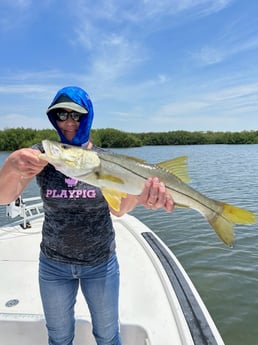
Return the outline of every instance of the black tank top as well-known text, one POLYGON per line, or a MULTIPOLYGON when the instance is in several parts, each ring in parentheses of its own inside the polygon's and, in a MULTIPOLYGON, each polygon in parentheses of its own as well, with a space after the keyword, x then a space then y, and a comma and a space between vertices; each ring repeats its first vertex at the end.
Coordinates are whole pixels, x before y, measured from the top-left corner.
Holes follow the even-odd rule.
MULTIPOLYGON (((68 177, 58 171, 49 163, 37 176, 37 182, 40 188, 44 207, 45 218, 43 223, 41 249, 46 256, 62 262, 77 264, 95 265, 105 261, 112 255, 115 250, 115 235, 108 205, 99 188, 68 177)), ((42 150, 42 146, 40 144, 33 147, 42 150)), ((93 150, 98 150, 95 145, 93 150)))

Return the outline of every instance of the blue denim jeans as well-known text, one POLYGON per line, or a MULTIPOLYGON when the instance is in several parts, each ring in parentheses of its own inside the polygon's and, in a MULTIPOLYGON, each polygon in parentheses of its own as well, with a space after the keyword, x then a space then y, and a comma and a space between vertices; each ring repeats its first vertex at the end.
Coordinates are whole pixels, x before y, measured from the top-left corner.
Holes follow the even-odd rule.
MULTIPOLYGON (((78 289, 80 284, 81 289, 89 308, 91 314, 93 329, 93 334, 98 345, 121 345, 118 321, 119 270, 116 254, 114 254, 107 262, 94 266, 67 264, 47 258, 41 251, 40 255, 39 272, 39 280, 41 297, 47 326, 49 341, 49 345, 72 345, 74 337, 75 324, 74 309, 78 289)), ((85 345, 87 341, 85 338, 85 345)))

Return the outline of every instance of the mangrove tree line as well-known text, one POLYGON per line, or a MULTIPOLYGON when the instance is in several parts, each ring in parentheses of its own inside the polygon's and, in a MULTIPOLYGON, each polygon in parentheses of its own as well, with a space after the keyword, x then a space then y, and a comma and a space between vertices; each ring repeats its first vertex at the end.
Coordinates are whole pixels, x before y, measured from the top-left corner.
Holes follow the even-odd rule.
MULTIPOLYGON (((182 130, 163 132, 156 132, 134 133, 124 132, 116 129, 108 128, 103 129, 93 129, 91 133, 92 141, 97 145, 104 148, 122 148, 143 146, 152 145, 193 145, 216 144, 258 144, 258 131, 224 132, 215 132, 209 131, 205 132, 199 131, 186 131, 182 130)), ((58 140, 57 132, 53 129, 44 129, 40 130, 20 128, 7 128, 9 129, 0 130, 0 151, 12 151, 24 147, 29 147, 36 143, 40 142, 45 139, 52 140, 58 140)))

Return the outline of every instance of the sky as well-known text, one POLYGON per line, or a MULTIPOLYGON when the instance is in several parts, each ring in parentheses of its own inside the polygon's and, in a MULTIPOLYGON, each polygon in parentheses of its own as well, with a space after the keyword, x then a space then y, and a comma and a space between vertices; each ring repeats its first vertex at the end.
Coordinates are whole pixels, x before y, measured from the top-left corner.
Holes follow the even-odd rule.
POLYGON ((94 114, 93 129, 112 128, 128 132, 164 132, 176 130, 199 131, 229 131, 258 130, 258 0, 68 0, 46 0, 42 1, 30 0, 0 0, 0 44, 1 53, 0 76, 0 130, 17 127, 43 129, 52 128, 46 115, 46 110, 58 90, 65 86, 74 85, 82 87, 89 93, 94 105, 94 114))

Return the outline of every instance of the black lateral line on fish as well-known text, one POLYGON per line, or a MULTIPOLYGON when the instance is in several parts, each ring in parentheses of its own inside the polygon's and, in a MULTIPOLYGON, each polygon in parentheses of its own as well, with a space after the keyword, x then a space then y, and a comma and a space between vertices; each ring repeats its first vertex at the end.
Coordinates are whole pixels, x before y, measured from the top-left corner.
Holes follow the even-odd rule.
MULTIPOLYGON (((179 193, 187 198, 191 199, 198 203, 207 209, 208 209, 211 211, 216 213, 216 215, 223 217, 225 220, 231 223, 223 214, 221 214, 207 205, 203 203, 199 200, 182 192, 172 188, 166 185, 166 188, 173 192, 179 193)), ((127 170, 127 171, 132 173, 141 178, 148 178, 145 176, 143 176, 138 173, 135 171, 130 170, 129 168, 117 162, 115 162, 116 166, 117 165, 123 169, 127 170)), ((114 163, 114 162, 101 155, 101 159, 112 164, 114 164, 114 163)), ((156 165, 152 165, 159 169, 163 169, 156 165)), ((178 178, 174 175, 173 176, 174 178, 178 178)), ((150 164, 149 166, 151 166, 150 164)), ((201 194, 200 192, 199 194, 201 194)), ((172 196, 173 198, 173 195, 172 196)))

